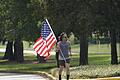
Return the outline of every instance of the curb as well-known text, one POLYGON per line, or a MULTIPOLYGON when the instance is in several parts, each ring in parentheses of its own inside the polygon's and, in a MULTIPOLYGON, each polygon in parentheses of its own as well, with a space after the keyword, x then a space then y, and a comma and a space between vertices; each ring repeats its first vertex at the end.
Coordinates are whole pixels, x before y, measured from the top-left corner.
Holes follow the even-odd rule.
POLYGON ((49 80, 56 80, 57 79, 50 74, 47 73, 47 72, 42 72, 38 74, 42 74, 44 78, 44 76, 50 79, 49 80), (46 76, 45 76, 46 75, 46 76))
POLYGON ((109 77, 107 78, 99 78, 96 80, 120 80, 120 77, 109 77))
MULTIPOLYGON (((107 78, 101 78, 89 79, 68 79, 71 80, 120 80, 120 77, 109 77, 107 78)), ((61 80, 65 80, 67 79, 63 79, 61 80)), ((53 79, 56 80, 58 79, 53 79)))
MULTIPOLYGON (((107 78, 100 78, 88 79, 68 79, 71 80, 120 80, 120 77, 109 77, 107 78)), ((55 77, 53 80, 57 80, 55 77)), ((61 80, 65 80, 67 79, 63 79, 61 80)))

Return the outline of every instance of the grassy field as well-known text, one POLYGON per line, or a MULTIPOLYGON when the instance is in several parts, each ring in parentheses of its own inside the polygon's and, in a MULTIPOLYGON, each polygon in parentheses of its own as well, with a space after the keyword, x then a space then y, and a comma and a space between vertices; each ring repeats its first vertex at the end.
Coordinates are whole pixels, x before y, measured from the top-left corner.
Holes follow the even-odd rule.
MULTIPOLYGON (((101 77, 116 76, 120 76, 120 65, 110 65, 111 60, 111 56, 109 52, 110 52, 110 47, 106 45, 100 45, 99 48, 97 47, 99 45, 90 45, 89 48, 89 54, 88 56, 89 65, 83 66, 79 66, 79 54, 75 54, 71 56, 71 76, 72 74, 71 78, 88 78, 101 77), (99 53, 97 52, 99 51, 97 50, 101 50, 99 52, 101 52, 103 53, 99 53)), ((56 60, 54 55, 50 56, 50 57, 47 61, 46 63, 42 63, 36 64, 35 61, 37 61, 36 56, 32 55, 27 55, 23 56, 25 57, 25 62, 20 64, 16 62, 12 61, 14 62, 9 62, 6 60, 2 60, 2 58, 4 54, 5 53, 0 53, 0 71, 12 72, 16 72, 33 73, 39 73, 40 71, 44 71, 50 73, 55 76, 56 73, 53 71, 55 71, 57 66, 56 65, 56 60)), ((79 52, 79 45, 74 45, 73 47, 72 45, 72 50, 76 52, 79 52)), ((2 46, 0 48, 2 47, 2 48, 6 46, 2 46)), ((65 78, 65 74, 63 74, 64 76, 65 78)))
MULTIPOLYGON (((117 76, 115 77, 120 76, 120 64, 118 65, 88 65, 84 66, 72 67, 70 70, 70 78, 73 79, 82 79, 86 78, 84 79, 88 78, 86 79, 93 78, 100 78, 107 77, 111 77, 115 76, 113 77, 117 76)), ((52 69, 51 72, 53 76, 58 77, 58 69, 52 69)), ((67 77, 66 76, 65 70, 62 75, 63 78, 67 77)))
MULTIPOLYGON (((33 70, 37 70, 48 71, 48 67, 50 69, 51 68, 55 68, 56 66, 56 60, 54 55, 50 56, 50 57, 47 61, 46 63, 35 64, 34 62, 37 61, 36 56, 32 55, 34 56, 28 55, 24 56, 25 58, 25 62, 21 64, 19 64, 15 62, 9 62, 6 60, 0 60, 0 65, 1 63, 0 68, 0 70, 10 70, 14 69, 12 70, 16 69, 20 70, 25 68, 25 70, 30 70, 28 69, 33 70), (21 67, 22 66, 24 67, 21 67), (15 68, 16 67, 18 68, 15 68)), ((93 65, 100 64, 107 64, 105 65, 110 64, 110 54, 95 54, 91 53, 93 54, 89 54, 89 64, 91 65, 95 64, 93 65)), ((76 55, 72 55, 71 58, 71 67, 74 67, 79 65, 79 54, 74 54, 76 55)), ((0 53, 0 58, 2 58, 4 54, 5 53, 0 53)))
MULTIPOLYGON (((91 53, 110 53, 111 51, 111 45, 109 44, 99 44, 101 45, 97 44, 89 44, 88 47, 88 52, 91 53)), ((76 45, 72 45, 72 51, 76 52, 80 52, 80 47, 79 46, 81 45, 77 44, 76 45)), ((24 50, 25 49, 33 49, 33 45, 29 46, 29 43, 25 41, 23 41, 24 50)), ((117 44, 117 50, 120 55, 120 45, 118 42, 117 44)), ((6 46, 5 45, 1 45, 1 42, 0 44, 0 48, 6 48, 6 46)))
MULTIPOLYGON (((70 77, 73 78, 92 78, 99 77, 114 76, 118 76, 120 73, 120 65, 110 65, 110 54, 96 54, 91 53, 90 55, 89 53, 89 65, 83 66, 79 66, 79 55, 77 54, 71 56, 71 71, 70 71, 72 76, 70 77)), ((56 67, 57 67, 56 64, 56 60, 54 55, 49 58, 46 63, 40 63, 38 64, 34 63, 36 60, 36 56, 32 56, 26 55, 25 58, 25 62, 20 64, 16 62, 9 62, 6 60, 0 60, 0 71, 11 72, 18 72, 31 73, 35 73, 39 74, 39 72, 44 71, 53 75, 56 76, 58 76, 54 74, 57 74, 56 67)), ((3 53, 0 53, 1 58, 3 55, 3 53)), ((63 73, 63 77, 65 77, 65 73, 63 73)))
MULTIPOLYGON (((89 44, 88 48, 88 52, 91 53, 110 53, 111 51, 111 45, 109 44, 99 44, 101 45, 95 44, 89 44)), ((78 51, 79 52, 80 51, 80 47, 79 46, 81 45, 75 44, 77 45, 72 45, 72 50, 74 51, 78 51)), ((118 42, 117 44, 117 50, 119 54, 120 52, 120 44, 118 42)))

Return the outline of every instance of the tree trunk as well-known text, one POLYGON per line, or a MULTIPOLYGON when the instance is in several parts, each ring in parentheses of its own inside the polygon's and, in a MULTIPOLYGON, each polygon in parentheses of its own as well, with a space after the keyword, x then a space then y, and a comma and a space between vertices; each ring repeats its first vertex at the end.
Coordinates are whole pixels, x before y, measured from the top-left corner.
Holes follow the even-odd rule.
POLYGON ((110 31, 111 39, 111 64, 118 64, 117 54, 116 41, 116 34, 115 29, 113 29, 110 31))
POLYGON ((55 58, 56 56, 57 65, 58 69, 59 67, 59 52, 57 50, 56 54, 55 58))
POLYGON ((4 59, 8 59, 9 61, 13 61, 14 60, 13 49, 13 41, 8 41, 6 48, 5 54, 3 58, 4 59))
POLYGON ((5 37, 2 41, 2 45, 5 45, 6 39, 5 37))
POLYGON ((14 45, 14 52, 15 60, 20 63, 24 62, 23 49, 23 42, 20 40, 16 39, 14 45))
POLYGON ((80 36, 80 61, 79 65, 87 65, 88 63, 88 46, 87 33, 82 33, 80 36))

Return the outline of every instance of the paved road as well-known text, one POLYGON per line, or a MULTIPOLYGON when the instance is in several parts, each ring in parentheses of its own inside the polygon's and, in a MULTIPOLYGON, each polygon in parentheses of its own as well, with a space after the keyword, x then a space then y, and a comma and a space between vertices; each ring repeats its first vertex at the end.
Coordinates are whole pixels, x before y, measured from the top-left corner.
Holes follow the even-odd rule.
MULTIPOLYGON (((28 53, 30 55, 37 55, 35 51, 32 49, 28 50, 26 49, 25 48, 24 53, 28 53)), ((5 52, 5 49, 4 48, 0 48, 0 52, 5 52)), ((51 52, 51 55, 55 55, 55 52, 51 52)))
MULTIPOLYGON (((27 53, 31 55, 36 55, 36 52, 32 49, 24 49, 24 53, 27 53)), ((110 52, 95 52, 96 53, 100 54, 105 53, 103 54, 107 53, 105 54, 110 54, 110 52)), ((79 54, 79 51, 72 51, 72 54, 79 54)), ((5 52, 5 49, 4 48, 0 48, 0 52, 5 52)), ((52 50, 51 55, 55 55, 56 54, 54 50, 53 52, 52 50)), ((91 53, 92 53, 92 52, 91 51, 91 53)), ((93 53, 94 53, 94 52, 93 52, 93 53)))
POLYGON ((33 74, 26 74, 12 73, 0 73, 0 80, 50 80, 47 78, 45 78, 41 76, 33 74))
MULTIPOLYGON (((36 55, 36 52, 33 50, 24 50, 24 53, 31 53, 35 55, 36 55)), ((5 52, 5 49, 4 48, 0 48, 0 52, 5 52)))

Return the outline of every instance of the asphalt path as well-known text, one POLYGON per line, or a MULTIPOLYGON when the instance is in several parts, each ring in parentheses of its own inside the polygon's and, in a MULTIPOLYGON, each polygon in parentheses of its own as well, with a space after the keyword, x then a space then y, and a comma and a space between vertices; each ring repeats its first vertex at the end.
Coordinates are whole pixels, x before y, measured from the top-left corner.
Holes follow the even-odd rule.
MULTIPOLYGON (((35 55, 36 56, 37 55, 35 51, 32 49, 24 49, 24 53, 31 55, 35 55)), ((4 48, 0 48, 0 52, 5 52, 5 49, 4 48)), ((53 51, 52 50, 51 55, 55 55, 55 51, 53 51)))
POLYGON ((50 80, 47 78, 45 78, 39 75, 31 74, 27 74, 13 73, 0 73, 0 80, 50 80))

